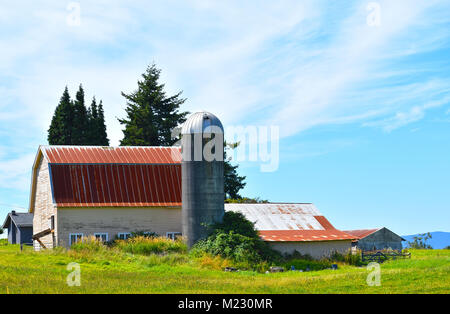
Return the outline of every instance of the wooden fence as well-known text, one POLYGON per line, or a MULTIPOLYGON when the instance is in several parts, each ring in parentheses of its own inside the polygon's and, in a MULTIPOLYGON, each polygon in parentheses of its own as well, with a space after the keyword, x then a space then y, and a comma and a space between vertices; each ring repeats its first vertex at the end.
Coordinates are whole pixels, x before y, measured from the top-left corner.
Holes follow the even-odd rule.
POLYGON ((393 251, 377 251, 375 252, 363 252, 361 253, 362 261, 375 262, 382 263, 387 260, 392 259, 392 260, 401 259, 410 259, 411 257, 411 253, 405 253, 393 251))

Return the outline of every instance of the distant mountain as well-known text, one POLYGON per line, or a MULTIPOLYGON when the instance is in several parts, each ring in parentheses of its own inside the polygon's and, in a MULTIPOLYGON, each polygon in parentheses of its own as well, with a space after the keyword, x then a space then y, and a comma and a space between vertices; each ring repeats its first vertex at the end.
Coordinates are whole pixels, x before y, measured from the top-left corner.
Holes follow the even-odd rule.
MULTIPOLYGON (((450 246, 450 232, 431 232, 432 238, 426 242, 434 248, 432 249, 442 249, 448 246, 450 246)), ((416 235, 412 235, 402 236, 405 240, 410 241, 412 242, 414 237, 420 235, 418 234, 414 234, 416 235)), ((403 242, 404 247, 408 247, 408 243, 407 242, 403 242)))

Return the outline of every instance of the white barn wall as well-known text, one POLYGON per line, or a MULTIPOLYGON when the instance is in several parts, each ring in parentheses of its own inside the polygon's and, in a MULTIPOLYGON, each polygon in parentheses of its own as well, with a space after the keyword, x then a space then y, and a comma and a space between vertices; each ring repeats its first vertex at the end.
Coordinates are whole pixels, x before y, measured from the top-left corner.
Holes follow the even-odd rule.
POLYGON ((141 208, 58 208, 58 245, 67 247, 69 244, 69 235, 72 233, 83 233, 84 236, 94 235, 94 233, 108 233, 109 240, 114 239, 118 233, 141 231, 151 231, 163 236, 168 232, 182 232, 181 219, 181 208, 165 208, 143 207, 141 208))
POLYGON ((341 241, 317 241, 315 242, 311 241, 293 242, 295 241, 277 242, 268 242, 271 247, 276 250, 284 254, 292 254, 295 250, 305 255, 307 254, 311 256, 315 259, 319 259, 328 256, 334 252, 338 252, 344 254, 348 252, 351 248, 351 240, 343 240, 341 241))
MULTIPOLYGON (((49 228, 49 220, 53 214, 56 222, 56 209, 53 203, 48 163, 46 159, 42 157, 37 168, 36 175, 36 183, 34 207, 32 208, 34 213, 33 222, 33 234, 36 234, 49 228)), ((40 241, 48 248, 53 248, 53 236, 50 234, 40 238, 40 241)), ((33 241, 35 249, 39 249, 40 245, 37 241, 33 241)))

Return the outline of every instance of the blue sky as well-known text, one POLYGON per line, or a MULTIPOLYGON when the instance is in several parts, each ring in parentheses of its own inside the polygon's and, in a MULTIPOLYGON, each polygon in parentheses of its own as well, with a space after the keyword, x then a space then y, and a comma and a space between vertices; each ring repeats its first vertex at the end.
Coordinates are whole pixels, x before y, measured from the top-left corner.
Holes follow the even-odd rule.
POLYGON ((219 116, 226 125, 278 125, 280 129, 280 166, 276 172, 262 173, 257 163, 246 162, 241 165, 241 173, 248 177, 245 195, 286 202, 313 202, 339 228, 365 228, 385 226, 401 234, 431 231, 450 231, 450 2, 442 1, 325 1, 215 1, 195 0, 173 1, 75 1, 80 7, 80 26, 71 26, 67 22, 70 1, 42 1, 2 2, 0 9, 0 218, 13 207, 27 208, 32 163, 39 144, 46 144, 46 132, 55 107, 66 84, 73 95, 78 85, 83 84, 88 98, 94 96, 104 101, 109 138, 116 146, 123 135, 116 117, 124 117, 125 102, 119 93, 135 90, 137 80, 148 64, 154 62, 163 70, 162 79, 169 94, 182 90, 187 100, 184 110, 208 110, 219 116), (380 8, 379 25, 368 25, 367 20, 372 11, 367 5, 373 2, 380 8))

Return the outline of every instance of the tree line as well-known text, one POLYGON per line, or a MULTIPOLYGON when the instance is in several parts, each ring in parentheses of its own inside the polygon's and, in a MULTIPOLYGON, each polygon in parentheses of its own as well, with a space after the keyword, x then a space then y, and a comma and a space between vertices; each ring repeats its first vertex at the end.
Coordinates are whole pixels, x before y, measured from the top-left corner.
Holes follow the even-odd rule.
MULTIPOLYGON (((161 70, 152 63, 146 70, 141 79, 137 83, 137 89, 130 93, 120 92, 126 101, 126 117, 117 121, 124 126, 123 132, 124 136, 120 142, 120 146, 171 146, 177 141, 171 137, 173 129, 184 123, 189 112, 181 111, 180 107, 185 103, 186 99, 181 97, 182 91, 170 96, 166 94, 164 84, 160 82, 161 70)), ((66 87, 55 110, 48 133, 48 141, 50 145, 92 145, 109 146, 109 141, 107 134, 102 100, 98 105, 94 97, 88 109, 85 104, 83 88, 81 84, 73 101, 66 87)), ((239 192, 246 185, 244 176, 239 176, 237 170, 239 165, 233 165, 226 157, 224 167, 225 197, 229 199, 241 199, 239 192)))
POLYGON ((92 145, 109 146, 109 140, 107 136, 106 128, 103 105, 101 99, 98 105, 95 96, 92 100, 91 105, 87 108, 85 104, 85 97, 84 90, 81 83, 74 100, 71 99, 67 85, 56 108, 48 131, 48 141, 50 145, 92 145))

